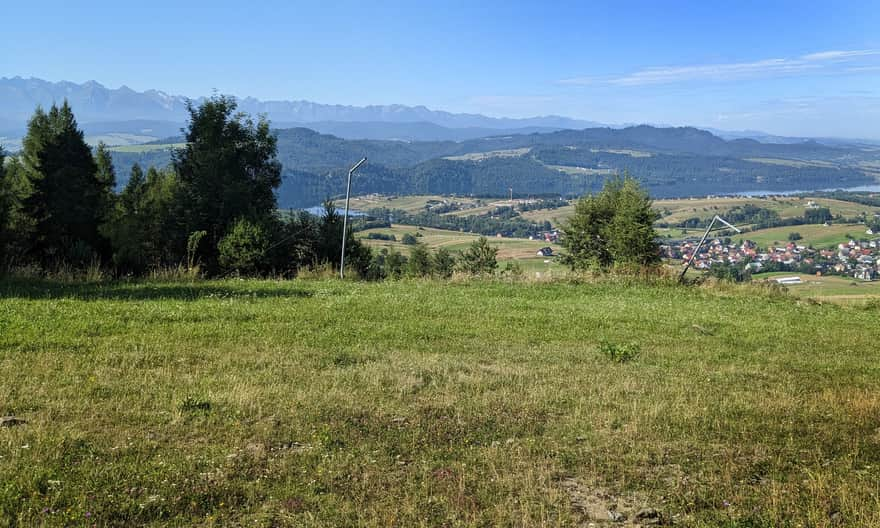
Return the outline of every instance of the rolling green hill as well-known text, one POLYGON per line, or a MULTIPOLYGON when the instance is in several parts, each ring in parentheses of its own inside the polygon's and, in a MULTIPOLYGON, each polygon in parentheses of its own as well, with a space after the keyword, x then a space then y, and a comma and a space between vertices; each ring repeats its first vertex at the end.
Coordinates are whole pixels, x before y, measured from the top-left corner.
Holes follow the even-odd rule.
MULTIPOLYGON (((344 191, 346 169, 363 156, 369 159, 354 182, 357 193, 416 194, 457 194, 483 196, 505 196, 511 189, 515 195, 576 196, 599 189, 607 175, 626 170, 639 179, 655 197, 695 196, 753 190, 784 190, 855 186, 876 181, 866 168, 880 159, 880 151, 827 146, 812 142, 785 145, 765 144, 750 140, 726 141, 704 131, 691 128, 658 128, 641 126, 622 129, 601 128, 493 137, 458 142, 448 141, 409 142, 380 140, 346 140, 301 128, 278 130, 278 158, 284 168, 284 181, 278 195, 281 207, 310 206, 344 191)), ((170 161, 170 150, 160 145, 114 149, 120 180, 124 181, 132 164, 165 165, 170 161)), ((165 145, 180 141, 171 138, 165 145)))

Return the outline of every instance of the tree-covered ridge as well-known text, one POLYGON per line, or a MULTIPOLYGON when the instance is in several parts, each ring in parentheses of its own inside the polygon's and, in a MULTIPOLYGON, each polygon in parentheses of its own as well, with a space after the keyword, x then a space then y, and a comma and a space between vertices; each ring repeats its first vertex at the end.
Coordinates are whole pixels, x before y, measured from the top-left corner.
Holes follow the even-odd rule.
MULTIPOLYGON (((460 194, 482 196, 506 196, 511 188, 516 195, 561 195, 573 197, 599 190, 609 174, 627 171, 657 197, 691 196, 754 190, 795 190, 867 184, 873 181, 857 164, 880 156, 875 152, 827 146, 813 142, 794 144, 765 144, 750 140, 727 141, 695 128, 660 128, 640 126, 621 129, 600 128, 484 138, 460 142, 446 141, 407 142, 380 140, 347 140, 301 128, 278 130, 278 160, 282 166, 283 181, 277 192, 281 207, 312 206, 329 196, 337 196, 344 187, 345 174, 351 162, 365 156, 371 161, 359 172, 355 187, 359 193, 416 194, 460 194), (517 156, 492 154, 520 149, 522 153, 517 156)), ((114 152, 114 158, 123 175, 133 163, 161 166, 170 162, 170 150, 155 150, 137 153, 114 152)))

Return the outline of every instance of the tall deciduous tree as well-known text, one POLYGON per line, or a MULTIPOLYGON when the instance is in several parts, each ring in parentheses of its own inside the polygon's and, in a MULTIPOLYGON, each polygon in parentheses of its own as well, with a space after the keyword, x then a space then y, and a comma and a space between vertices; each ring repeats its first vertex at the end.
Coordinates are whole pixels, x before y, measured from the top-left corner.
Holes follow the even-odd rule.
POLYGON ((256 222, 261 222, 272 216, 276 208, 275 189, 281 184, 281 165, 276 159, 276 138, 270 131, 268 122, 262 117, 255 123, 252 119, 236 111, 237 105, 233 97, 215 96, 198 107, 189 104, 190 123, 186 135, 187 146, 175 153, 174 165, 182 186, 185 203, 185 220, 187 233, 202 230, 207 232, 200 257, 210 271, 217 268, 217 244, 237 219, 246 218, 256 222))

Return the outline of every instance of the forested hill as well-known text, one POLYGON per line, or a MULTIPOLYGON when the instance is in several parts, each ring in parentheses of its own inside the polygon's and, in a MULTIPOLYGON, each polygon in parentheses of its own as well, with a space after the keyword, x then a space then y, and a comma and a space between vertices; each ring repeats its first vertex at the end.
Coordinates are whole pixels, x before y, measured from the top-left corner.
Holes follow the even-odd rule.
MULTIPOLYGON (((756 190, 801 190, 860 185, 875 181, 880 150, 832 147, 814 142, 791 144, 767 144, 747 139, 725 140, 697 128, 662 128, 640 126, 621 129, 598 128, 482 138, 463 141, 434 141, 412 142, 381 140, 347 140, 303 128, 277 129, 278 157, 284 168, 284 181, 278 193, 281 207, 308 206, 343 192, 346 169, 363 156, 370 160, 359 172, 355 184, 356 193, 441 194, 507 195, 509 188, 517 195, 578 195, 598 189, 608 175, 625 170, 641 180, 654 196, 684 196, 756 190)), ((170 150, 158 144, 140 149, 122 149, 114 153, 120 180, 124 180, 132 163, 163 166, 170 161, 170 150)))

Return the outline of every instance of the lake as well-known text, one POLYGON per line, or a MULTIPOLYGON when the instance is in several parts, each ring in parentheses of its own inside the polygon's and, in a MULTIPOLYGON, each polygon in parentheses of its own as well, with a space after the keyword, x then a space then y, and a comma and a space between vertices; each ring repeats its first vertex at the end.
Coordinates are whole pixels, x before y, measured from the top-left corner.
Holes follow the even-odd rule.
MULTIPOLYGON (((311 214, 316 216, 323 217, 325 210, 323 206, 315 206, 303 209, 303 210, 311 214)), ((360 211, 349 209, 349 216, 352 217, 366 216, 366 214, 360 211)), ((345 214, 344 213, 344 208, 337 207, 336 212, 341 215, 345 214)))
POLYGON ((836 191, 857 192, 880 192, 880 184, 867 185, 843 188, 833 188, 806 190, 776 191, 769 190, 747 191, 729 193, 734 196, 753 197, 766 196, 770 195, 783 196, 814 192, 832 192, 836 191))

